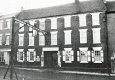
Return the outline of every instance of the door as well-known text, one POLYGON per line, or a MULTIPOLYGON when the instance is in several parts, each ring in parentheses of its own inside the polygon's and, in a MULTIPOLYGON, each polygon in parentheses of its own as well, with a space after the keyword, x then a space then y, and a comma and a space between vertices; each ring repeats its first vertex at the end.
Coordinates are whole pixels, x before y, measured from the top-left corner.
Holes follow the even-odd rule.
POLYGON ((58 60, 57 51, 45 51, 44 54, 44 66, 47 67, 57 67, 58 63, 58 60))

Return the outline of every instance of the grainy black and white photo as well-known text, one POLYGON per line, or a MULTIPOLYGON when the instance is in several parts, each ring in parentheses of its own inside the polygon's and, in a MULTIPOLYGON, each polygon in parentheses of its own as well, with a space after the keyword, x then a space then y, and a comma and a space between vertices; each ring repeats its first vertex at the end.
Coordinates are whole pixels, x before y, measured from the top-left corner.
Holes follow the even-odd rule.
POLYGON ((115 80, 115 0, 0 0, 0 80, 115 80))

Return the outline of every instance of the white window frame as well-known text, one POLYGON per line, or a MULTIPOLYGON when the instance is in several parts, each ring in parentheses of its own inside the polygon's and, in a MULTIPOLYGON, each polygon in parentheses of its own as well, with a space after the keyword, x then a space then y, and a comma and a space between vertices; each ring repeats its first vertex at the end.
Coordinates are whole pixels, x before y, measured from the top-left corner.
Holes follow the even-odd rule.
POLYGON ((6 22, 6 28, 3 29, 10 29, 11 25, 11 19, 7 19, 6 22))
POLYGON ((87 47, 83 47, 78 49, 81 51, 77 51, 77 61, 79 61, 81 63, 87 63, 91 61, 91 55, 90 50, 89 52, 87 47), (86 61, 82 61, 81 58, 82 57, 81 52, 86 52, 85 55, 85 57, 88 59, 86 61))
POLYGON ((23 32, 24 31, 24 27, 21 26, 25 26, 23 25, 25 24, 19 23, 19 28, 21 27, 23 28, 19 29, 19 33, 20 32, 23 32))
POLYGON ((36 51, 33 49, 28 49, 27 54, 27 61, 30 62, 35 62, 36 60, 36 51), (30 52, 33 52, 34 58, 33 60, 30 60, 30 52))
POLYGON ((71 16, 69 15, 65 16, 64 17, 64 22, 65 28, 71 27, 71 16))
POLYGON ((58 18, 54 17, 49 19, 51 19, 51 29, 57 29, 57 19, 58 18))
POLYGON ((73 60, 74 62, 74 50, 73 52, 72 48, 64 48, 63 55, 63 61, 66 63, 72 63, 73 60), (67 61, 67 59, 68 59, 68 60, 67 61))
POLYGON ((4 57, 4 53, 2 52, 0 52, 0 59, 1 57, 0 62, 5 62, 4 57))
POLYGON ((3 30, 3 21, 0 21, 0 30, 3 30))
POLYGON ((79 26, 82 27, 86 26, 87 25, 86 20, 86 18, 87 14, 80 14, 78 15, 79 17, 79 26))
POLYGON ((103 47, 93 47, 92 56, 92 62, 95 63, 100 63, 104 62, 104 54, 102 48, 103 47), (96 55, 95 51, 100 51, 100 56, 101 60, 100 61, 96 61, 95 57, 96 59, 95 55, 96 55))
POLYGON ((80 35, 80 43, 84 43, 82 44, 87 43, 87 29, 79 29, 80 35))
POLYGON ((20 62, 24 62, 24 57, 25 57, 24 53, 24 49, 18 49, 17 56, 17 61, 20 62), (23 60, 20 60, 20 53, 23 53, 23 60))
POLYGON ((10 33, 6 33, 5 36, 6 36, 6 40, 5 45, 9 45, 10 44, 10 38, 11 34, 10 33), (9 39, 7 39, 8 37, 9 39))
POLYGON ((18 34, 19 36, 19 46, 23 46, 24 45, 24 34, 18 34), (20 37, 23 38, 22 40, 22 44, 21 45, 20 37))
POLYGON ((51 34, 51 45, 57 45, 57 32, 59 31, 52 31, 51 34))
POLYGON ((44 30, 45 30, 45 20, 47 19, 43 18, 41 19, 39 19, 39 29, 44 30))
POLYGON ((71 45, 71 34, 72 30, 66 30, 64 31, 65 35, 65 45, 71 45))
POLYGON ((45 44, 45 37, 40 31, 39 33, 39 46, 44 46, 45 44), (41 38, 42 36, 42 40, 41 38))
POLYGON ((101 28, 94 28, 92 29, 93 33, 93 44, 101 43, 101 31, 100 33, 101 28))
POLYGON ((29 33, 29 46, 34 46, 34 35, 33 37, 32 33, 29 33))
MULTIPOLYGON (((35 20, 29 20, 29 23, 34 26, 35 22, 35 20)), ((34 29, 30 27, 29 26, 29 31, 32 31, 34 29)))
POLYGON ((3 34, 0 34, 0 45, 2 45, 2 38, 3 34))
POLYGON ((98 25, 100 25, 100 13, 98 12, 94 13, 91 13, 92 17, 92 24, 93 26, 98 25))

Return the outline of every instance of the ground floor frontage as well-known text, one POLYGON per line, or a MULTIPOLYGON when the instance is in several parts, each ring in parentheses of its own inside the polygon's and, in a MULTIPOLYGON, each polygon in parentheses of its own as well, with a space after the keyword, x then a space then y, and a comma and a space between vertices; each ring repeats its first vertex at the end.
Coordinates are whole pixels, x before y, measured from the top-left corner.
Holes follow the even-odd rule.
POLYGON ((0 49, 0 65, 9 65, 10 55, 11 49, 0 49))

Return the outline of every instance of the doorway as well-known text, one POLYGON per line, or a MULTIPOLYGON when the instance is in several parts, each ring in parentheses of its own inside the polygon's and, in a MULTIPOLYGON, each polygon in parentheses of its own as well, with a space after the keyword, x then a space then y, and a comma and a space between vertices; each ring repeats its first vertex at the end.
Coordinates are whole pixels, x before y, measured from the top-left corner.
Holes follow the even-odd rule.
POLYGON ((57 67, 58 65, 58 56, 57 55, 58 51, 44 51, 44 66, 47 67, 57 67))

